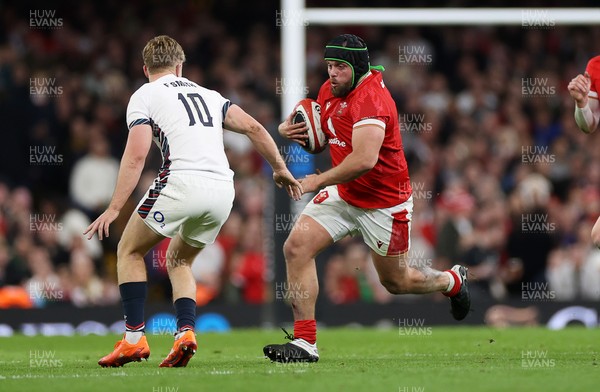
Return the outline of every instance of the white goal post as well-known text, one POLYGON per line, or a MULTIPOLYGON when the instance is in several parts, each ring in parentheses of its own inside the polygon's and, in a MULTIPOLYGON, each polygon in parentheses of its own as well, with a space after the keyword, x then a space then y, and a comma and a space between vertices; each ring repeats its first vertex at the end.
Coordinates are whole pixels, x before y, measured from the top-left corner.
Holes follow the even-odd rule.
MULTIPOLYGON (((476 26, 497 25, 520 25, 524 26, 537 20, 554 25, 594 25, 600 23, 600 8, 431 8, 305 8, 305 0, 281 0, 281 9, 275 14, 281 27, 282 69, 282 83, 300 86, 306 86, 306 25, 417 25, 421 26, 442 25, 476 26)), ((294 88, 282 94, 281 109, 283 119, 289 114, 297 102, 305 97, 303 89, 294 88)), ((535 27, 532 23, 529 27, 535 27)))

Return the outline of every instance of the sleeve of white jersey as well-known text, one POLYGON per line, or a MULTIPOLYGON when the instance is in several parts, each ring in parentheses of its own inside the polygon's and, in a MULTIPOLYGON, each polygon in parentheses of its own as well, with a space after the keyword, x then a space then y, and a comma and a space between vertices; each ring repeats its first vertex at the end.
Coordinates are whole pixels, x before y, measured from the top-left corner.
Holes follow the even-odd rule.
POLYGON ((224 125, 224 121, 228 110, 231 105, 231 103, 229 99, 225 98, 219 94, 219 96, 221 100, 221 109, 222 121, 222 125, 224 125))
POLYGON ((142 96, 138 91, 131 96, 127 109, 127 113, 126 118, 128 129, 130 129, 134 126, 142 124, 150 124, 150 117, 148 108, 142 96))

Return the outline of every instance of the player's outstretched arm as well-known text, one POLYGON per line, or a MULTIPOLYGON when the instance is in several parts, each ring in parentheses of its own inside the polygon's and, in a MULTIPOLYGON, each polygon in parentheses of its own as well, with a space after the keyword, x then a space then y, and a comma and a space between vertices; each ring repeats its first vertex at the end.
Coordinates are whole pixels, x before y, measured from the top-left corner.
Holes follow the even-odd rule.
POLYGON ((251 141, 256 149, 267 161, 271 166, 274 172, 273 176, 274 180, 278 187, 284 187, 290 196, 295 200, 299 200, 302 194, 302 187, 298 181, 294 178, 287 168, 283 159, 279 153, 276 144, 271 136, 265 128, 256 120, 237 105, 231 105, 227 111, 224 122, 224 127, 230 130, 247 136, 251 141))
POLYGON ((598 126, 600 115, 600 105, 597 99, 591 98, 588 96, 590 91, 591 83, 590 75, 587 72, 583 75, 578 75, 572 79, 568 86, 569 93, 576 103, 574 117, 579 128, 586 133, 591 133, 595 131, 598 126))
POLYGON ((122 208, 137 185, 144 166, 146 157, 150 148, 152 141, 152 131, 150 125, 137 125, 131 128, 121 162, 116 186, 110 203, 106 211, 97 218, 86 230, 83 234, 88 235, 87 239, 91 239, 96 232, 100 240, 109 236, 109 226, 118 216, 122 208))
POLYGON ((363 125, 353 129, 352 140, 352 152, 337 166, 325 172, 315 175, 310 175, 300 181, 301 182, 305 193, 312 192, 326 186, 348 182, 361 176, 371 170, 375 165, 379 158, 379 152, 385 136, 385 129, 376 125, 363 125))

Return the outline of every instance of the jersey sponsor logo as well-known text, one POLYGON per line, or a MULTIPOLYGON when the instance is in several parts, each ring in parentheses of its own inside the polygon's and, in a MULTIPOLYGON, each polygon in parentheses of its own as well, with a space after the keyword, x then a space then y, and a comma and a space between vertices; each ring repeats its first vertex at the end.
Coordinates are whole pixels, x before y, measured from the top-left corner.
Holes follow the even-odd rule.
POLYGON ((153 217, 156 222, 161 223, 161 227, 162 229, 165 225, 164 220, 165 219, 163 214, 159 211, 155 211, 153 215, 153 217))
POLYGON ((323 190, 325 191, 321 191, 313 200, 314 203, 316 204, 320 204, 324 201, 329 197, 328 192, 329 191, 323 190))
POLYGON ((343 148, 344 148, 347 146, 345 141, 341 141, 336 137, 337 138, 332 138, 328 140, 328 143, 331 145, 337 145, 343 148))

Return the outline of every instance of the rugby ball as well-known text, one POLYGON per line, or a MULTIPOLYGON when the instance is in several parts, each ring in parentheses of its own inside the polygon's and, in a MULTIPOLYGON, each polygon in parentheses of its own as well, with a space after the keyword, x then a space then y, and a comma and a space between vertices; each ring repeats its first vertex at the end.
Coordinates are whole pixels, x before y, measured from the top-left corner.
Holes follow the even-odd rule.
POLYGON ((305 142, 304 150, 312 154, 321 153, 327 145, 327 136, 323 131, 321 125, 321 107, 314 99, 303 99, 296 105, 292 119, 293 124, 305 122, 308 129, 307 133, 308 138, 305 142))

